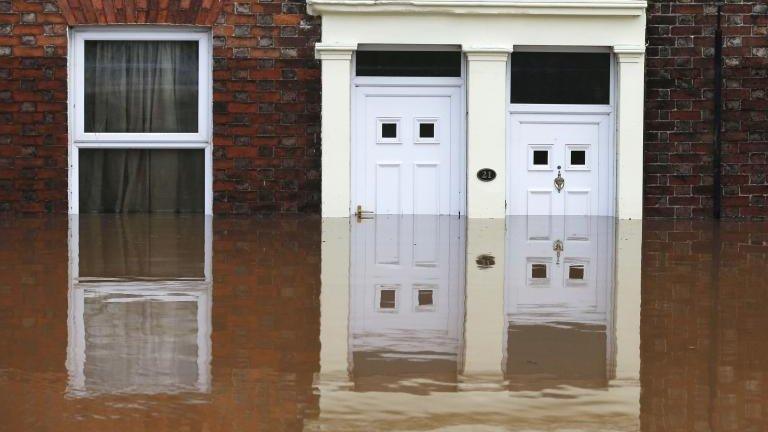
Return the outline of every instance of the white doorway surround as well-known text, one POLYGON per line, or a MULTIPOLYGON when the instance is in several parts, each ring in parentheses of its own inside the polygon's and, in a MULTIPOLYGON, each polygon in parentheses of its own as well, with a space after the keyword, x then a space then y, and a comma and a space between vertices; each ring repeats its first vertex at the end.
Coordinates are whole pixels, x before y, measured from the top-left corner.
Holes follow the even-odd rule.
MULTIPOLYGON (((322 64, 322 214, 327 217, 346 217, 355 213, 357 197, 354 184, 361 181, 354 165, 355 115, 360 111, 356 105, 354 59, 358 48, 371 46, 408 47, 417 42, 426 46, 461 46, 466 74, 466 118, 462 118, 466 156, 459 164, 464 168, 466 215, 471 218, 498 218, 523 212, 510 201, 510 183, 526 176, 508 163, 510 84, 508 69, 511 54, 522 48, 541 51, 598 51, 611 54, 612 88, 612 124, 607 124, 607 144, 614 147, 613 153, 607 155, 613 166, 593 172, 597 177, 597 196, 608 198, 596 207, 582 199, 583 210, 630 219, 642 218, 643 126, 645 17, 646 2, 641 0, 611 1, 536 1, 523 3, 506 0, 495 2, 438 1, 424 0, 401 2, 384 1, 351 3, 345 0, 308 0, 308 12, 323 17, 323 40, 316 45, 316 55, 322 64), (479 174, 481 170, 495 172, 494 180, 479 174)), ((566 190, 587 174, 574 172, 566 178, 566 190)))
POLYGON ((423 214, 440 215, 465 213, 463 203, 463 140, 461 134, 461 79, 451 78, 430 79, 431 86, 424 86, 415 79, 402 79, 387 77, 378 77, 358 82, 355 86, 352 151, 352 207, 380 214, 423 214))

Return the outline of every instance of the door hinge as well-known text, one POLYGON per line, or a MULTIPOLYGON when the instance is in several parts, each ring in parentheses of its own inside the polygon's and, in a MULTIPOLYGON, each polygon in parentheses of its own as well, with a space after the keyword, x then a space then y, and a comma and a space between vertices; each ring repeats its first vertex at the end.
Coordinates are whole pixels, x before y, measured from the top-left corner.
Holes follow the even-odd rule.
POLYGON ((358 223, 359 222, 364 219, 372 219, 373 217, 373 212, 363 210, 363 209, 361 205, 357 205, 355 215, 357 219, 358 223))

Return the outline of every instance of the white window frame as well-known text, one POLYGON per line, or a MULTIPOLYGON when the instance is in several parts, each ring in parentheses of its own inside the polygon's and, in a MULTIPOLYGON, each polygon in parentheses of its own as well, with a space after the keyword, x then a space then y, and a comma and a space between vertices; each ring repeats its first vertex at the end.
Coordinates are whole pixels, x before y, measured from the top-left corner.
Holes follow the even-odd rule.
POLYGON ((79 150, 92 148, 103 149, 199 149, 204 151, 205 170, 204 181, 204 213, 208 215, 212 214, 213 189, 212 158, 212 68, 211 35, 208 29, 174 26, 173 28, 154 26, 100 26, 71 29, 68 60, 69 86, 69 214, 79 214, 79 150), (162 41, 198 41, 198 81, 198 131, 194 133, 92 133, 84 132, 84 43, 89 40, 162 41))

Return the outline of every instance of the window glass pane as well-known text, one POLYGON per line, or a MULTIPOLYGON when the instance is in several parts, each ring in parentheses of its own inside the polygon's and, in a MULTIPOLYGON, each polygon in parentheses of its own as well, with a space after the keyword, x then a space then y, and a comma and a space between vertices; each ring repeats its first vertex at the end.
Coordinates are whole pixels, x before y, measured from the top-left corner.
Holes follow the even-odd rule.
POLYGON ((546 150, 534 150, 533 153, 533 164, 536 165, 548 165, 548 151, 546 150))
POLYGON ((381 128, 382 126, 382 138, 397 138, 397 123, 382 123, 381 128))
POLYGON ((572 150, 570 153, 570 164, 572 165, 581 166, 585 165, 586 159, 586 150, 572 150))
POLYGON ((198 129, 198 43, 194 41, 85 41, 84 82, 84 132, 144 132, 167 133, 180 132, 195 133, 198 129))
POLYGON ((435 126, 434 123, 420 123, 419 126, 419 137, 422 138, 434 138, 435 134, 434 133, 435 126))
POLYGON ((511 103, 547 104, 608 104, 610 92, 610 55, 606 53, 560 53, 520 52, 511 54, 511 103))
POLYGON ((461 77, 461 53, 457 51, 357 51, 356 56, 356 76, 399 76, 422 77, 461 77))
POLYGON ((81 213, 120 213, 143 212, 188 213, 200 213, 204 211, 204 150, 95 149, 81 149, 79 153, 79 204, 81 213))

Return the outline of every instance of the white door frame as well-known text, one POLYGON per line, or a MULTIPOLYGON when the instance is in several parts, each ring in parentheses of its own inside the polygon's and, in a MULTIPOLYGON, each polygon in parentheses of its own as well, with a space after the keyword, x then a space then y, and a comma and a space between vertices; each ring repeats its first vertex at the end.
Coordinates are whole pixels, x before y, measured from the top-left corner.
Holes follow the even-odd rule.
POLYGON ((510 102, 511 81, 511 62, 507 61, 507 79, 506 96, 507 100, 506 133, 506 163, 505 168, 507 173, 506 196, 506 215, 511 216, 512 203, 515 196, 514 190, 516 178, 513 174, 515 166, 514 158, 516 153, 511 153, 513 144, 512 129, 512 115, 517 114, 548 114, 571 115, 575 117, 583 115, 608 115, 609 129, 607 144, 609 154, 607 166, 609 214, 599 216, 613 216, 618 214, 617 184, 616 165, 618 155, 616 149, 616 137, 617 131, 615 117, 617 76, 616 56, 610 52, 610 47, 577 47, 543 46, 530 47, 524 46, 516 47, 515 52, 570 52, 588 53, 601 52, 610 53, 609 90, 609 105, 579 105, 557 104, 514 104, 510 102))
MULTIPOLYGON (((441 88, 448 89, 459 88, 459 115, 452 127, 458 139, 451 143, 451 169, 456 168, 456 180, 459 186, 456 209, 451 206, 459 215, 466 215, 467 163, 465 61, 461 59, 461 77, 355 77, 355 55, 352 61, 351 102, 350 190, 350 201, 349 205, 350 213, 354 214, 363 192, 360 188, 360 181, 356 181, 356 175, 365 163, 365 147, 360 145, 364 142, 365 125, 364 116, 359 110, 362 102, 361 98, 370 92, 390 88, 399 88, 408 90, 407 96, 417 96, 416 90, 421 89, 428 90, 432 96, 441 88)), ((405 50, 427 49, 423 46, 386 46, 376 46, 376 49, 405 50)), ((429 51, 449 50, 449 47, 430 46, 429 51)), ((452 169, 450 180, 454 180, 454 173, 452 169)), ((393 92, 393 96, 399 95, 393 92)))

